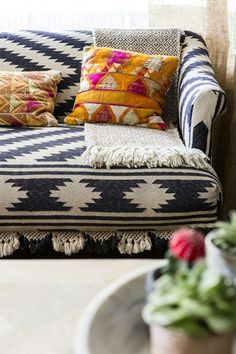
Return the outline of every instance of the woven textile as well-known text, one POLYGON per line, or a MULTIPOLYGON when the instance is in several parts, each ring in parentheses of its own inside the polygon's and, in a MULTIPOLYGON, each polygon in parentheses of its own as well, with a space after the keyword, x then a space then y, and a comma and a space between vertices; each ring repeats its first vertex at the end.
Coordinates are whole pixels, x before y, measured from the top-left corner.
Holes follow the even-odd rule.
MULTIPOLYGON (((181 50, 180 41, 181 31, 178 29, 109 29, 95 29, 94 34, 94 40, 96 46, 116 48, 122 50, 127 50, 140 52, 150 54, 171 55, 180 58, 181 50)), ((178 88, 178 73, 176 73, 173 78, 169 91, 167 93, 163 110, 162 118, 166 121, 176 122, 178 119, 178 111, 177 96, 178 88)))
POLYGON ((59 124, 53 115, 54 105, 54 100, 57 90, 57 84, 61 79, 61 74, 56 71, 47 71, 45 72, 0 72, 0 125, 13 126, 17 127, 26 126, 56 126, 59 124))
POLYGON ((178 65, 178 58, 173 56, 149 55, 136 52, 122 51, 115 49, 103 47, 85 47, 83 53, 83 63, 80 90, 76 97, 73 112, 66 117, 65 122, 68 124, 84 124, 85 122, 96 123, 102 122, 105 123, 131 125, 141 125, 149 128, 162 129, 166 129, 166 124, 161 118, 165 95, 171 82, 170 80, 178 65))
POLYGON ((88 232, 72 231, 37 231, 33 232, 0 232, 0 257, 9 256, 16 252, 24 256, 37 254, 40 255, 45 254, 49 255, 58 252, 68 256, 78 253, 85 250, 87 254, 97 254, 108 255, 114 252, 129 255, 151 250, 155 252, 155 256, 159 258, 163 257, 167 249, 168 241, 172 233, 171 231, 161 231, 157 232, 145 231, 92 231, 88 232))
POLYGON ((107 169, 113 166, 139 167, 144 166, 151 168, 159 166, 170 167, 179 167, 184 165, 204 169, 213 172, 211 165, 207 162, 208 158, 203 154, 201 150, 186 148, 180 137, 177 129, 173 127, 163 131, 152 130, 139 127, 128 127, 103 124, 91 124, 85 123, 85 140, 87 148, 84 155, 87 163, 93 167, 99 167, 106 166, 107 169))
POLYGON ((16 32, 6 32, 0 33, 0 71, 36 71, 55 70, 61 72, 63 79, 58 85, 58 91, 56 97, 54 115, 62 123, 67 114, 72 111, 75 96, 79 88, 80 82, 80 76, 82 57, 82 51, 84 46, 93 44, 92 31, 69 31, 55 32, 33 31, 18 31, 16 32))
POLYGON ((69 230, 91 231, 106 230, 172 230, 182 225, 212 227, 218 216, 221 198, 221 188, 216 175, 210 172, 190 167, 168 168, 162 167, 149 169, 145 168, 131 169, 123 168, 101 169, 95 170, 83 164, 84 160, 81 156, 85 150, 84 133, 84 127, 70 127, 62 126, 58 128, 25 128, 19 129, 7 128, 0 128, 1 145, 0 156, 0 231, 4 231, 69 230))
MULTIPOLYGON (((95 170, 84 164, 84 159, 80 156, 85 152, 84 131, 83 127, 60 126, 56 128, 27 128, 17 129, 0 127, 0 256, 6 256, 18 249, 23 249, 32 254, 39 251, 43 253, 50 249, 69 254, 84 249, 88 252, 107 253, 115 249, 129 253, 152 247, 163 255, 166 245, 162 232, 169 237, 171 230, 184 225, 191 225, 195 227, 212 228, 219 215, 221 207, 221 187, 215 173, 192 167, 165 167, 128 169, 123 167, 108 170, 103 168, 95 170), (138 231, 133 236, 130 231, 138 231), (144 236, 139 238, 141 230, 144 236)), ((55 33, 36 31, 22 31, 14 33, 0 33, 0 71, 35 71, 56 70, 62 72, 63 80, 59 83, 55 116, 61 121, 71 111, 79 85, 83 47, 92 44, 92 35, 90 31, 75 31, 55 33)), ((209 154, 210 150, 212 119, 224 111, 226 102, 224 93, 220 90, 210 66, 208 53, 202 37, 191 32, 186 32, 182 37, 182 49, 183 59, 180 66, 179 97, 180 129, 187 147, 196 147, 209 154)), ((128 50, 149 51, 152 43, 157 43, 158 38, 147 31, 146 37, 138 36, 139 30, 126 31, 126 37, 119 36, 120 31, 116 31, 118 37, 112 37, 112 43, 103 45, 118 48, 124 38, 123 43, 128 50)), ((163 40, 163 48, 170 42, 163 40)))
POLYGON ((211 155, 211 149, 212 131, 214 119, 224 113, 226 109, 226 95, 219 85, 215 77, 211 64, 206 44, 201 36, 193 32, 186 31, 183 37, 182 56, 179 73, 179 124, 185 144, 187 147, 200 149, 209 156, 211 155))

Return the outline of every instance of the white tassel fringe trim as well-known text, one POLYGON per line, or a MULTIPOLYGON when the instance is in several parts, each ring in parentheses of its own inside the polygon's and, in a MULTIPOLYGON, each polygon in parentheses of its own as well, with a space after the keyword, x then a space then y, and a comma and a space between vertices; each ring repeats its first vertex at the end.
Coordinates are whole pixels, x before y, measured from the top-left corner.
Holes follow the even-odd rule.
POLYGON ((117 237, 121 236, 122 237, 119 243, 118 244, 118 249, 121 254, 127 254, 132 255, 130 254, 135 254, 146 251, 151 250, 152 245, 150 237, 148 236, 148 232, 143 231, 145 232, 117 232, 117 237))
MULTIPOLYGON (((88 237, 92 238, 96 242, 101 243, 110 239, 113 238, 117 240, 117 248, 121 254, 137 254, 146 251, 151 250, 152 245, 151 238, 154 237, 168 239, 171 237, 172 231, 157 231, 151 230, 149 231, 142 230, 138 231, 93 231, 89 232, 71 231, 51 232, 52 238, 52 244, 55 251, 64 253, 69 256, 77 253, 86 246, 86 238, 88 237)), ((15 250, 19 249, 20 245, 19 237, 17 232, 0 232, 0 257, 7 256, 13 254, 15 250)), ((20 234, 29 240, 27 241, 42 241, 48 236, 50 236, 50 231, 34 231, 32 232, 24 232, 20 234)))
POLYGON ((84 236, 83 233, 77 232, 53 232, 52 235, 52 242, 54 250, 58 252, 63 252, 67 255, 69 256, 77 253, 84 248, 85 242, 84 236))
POLYGON ((89 145, 83 154, 86 164, 95 168, 100 168, 104 166, 108 169, 113 166, 124 166, 130 168, 135 168, 145 166, 149 168, 162 167, 177 167, 185 165, 214 172, 214 170, 208 162, 209 158, 200 150, 187 148, 165 148, 161 149, 148 147, 104 147, 97 145, 89 145))
POLYGON ((19 239, 16 232, 0 232, 0 256, 1 258, 13 254, 15 250, 19 249, 20 244, 19 239))

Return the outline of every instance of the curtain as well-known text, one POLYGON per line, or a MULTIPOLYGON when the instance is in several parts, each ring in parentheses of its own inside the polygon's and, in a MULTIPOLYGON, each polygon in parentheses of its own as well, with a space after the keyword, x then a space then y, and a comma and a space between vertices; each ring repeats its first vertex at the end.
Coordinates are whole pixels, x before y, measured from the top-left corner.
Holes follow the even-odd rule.
POLYGON ((13 0, 1 2, 1 12, 0 31, 5 31, 21 29, 55 31, 60 30, 83 29, 92 29, 96 27, 147 27, 148 23, 148 0, 138 2, 135 0, 120 0, 116 2, 109 0, 90 0, 86 1, 72 0, 63 1, 51 0, 41 0, 37 2, 28 0, 13 0))
POLYGON ((191 2, 187 0, 149 0, 149 25, 152 27, 178 27, 185 29, 192 30, 202 34, 207 43, 212 63, 218 80, 222 87, 226 91, 228 98, 228 109, 226 114, 216 121, 213 133, 213 163, 222 183, 224 197, 223 218, 227 218, 230 210, 236 209, 236 95, 235 91, 236 75, 235 65, 236 53, 236 4, 235 0, 192 0, 191 2))

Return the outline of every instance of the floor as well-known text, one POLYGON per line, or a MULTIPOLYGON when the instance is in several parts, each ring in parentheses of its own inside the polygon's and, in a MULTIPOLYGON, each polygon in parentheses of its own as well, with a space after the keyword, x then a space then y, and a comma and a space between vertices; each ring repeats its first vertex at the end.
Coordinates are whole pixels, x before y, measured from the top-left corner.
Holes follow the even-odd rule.
POLYGON ((97 293, 111 282, 128 272, 131 272, 139 268, 155 264, 155 260, 136 259, 96 260, 77 260, 1 260, 0 267, 0 354, 72 354, 77 323, 86 306, 97 293))

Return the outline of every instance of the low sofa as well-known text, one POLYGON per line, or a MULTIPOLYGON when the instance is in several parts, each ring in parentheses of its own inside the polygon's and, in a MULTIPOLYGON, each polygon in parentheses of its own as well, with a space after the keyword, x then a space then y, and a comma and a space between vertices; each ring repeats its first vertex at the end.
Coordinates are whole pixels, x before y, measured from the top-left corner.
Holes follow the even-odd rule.
MULTIPOLYGON (((61 71, 63 78, 58 87, 55 109, 55 115, 61 124, 57 127, 35 128, 20 128, 0 127, 0 257, 14 254, 45 254, 50 251, 79 256, 82 250, 88 254, 96 253, 109 254, 116 250, 124 254, 132 254, 151 250, 162 256, 167 242, 173 230, 185 226, 198 228, 206 232, 213 227, 220 214, 222 199, 221 185, 215 172, 183 165, 177 168, 168 167, 131 169, 120 167, 108 169, 102 168, 96 169, 86 166, 81 155, 85 150, 83 126, 69 126, 63 125, 64 116, 72 110, 74 99, 79 87, 82 53, 83 46, 93 44, 93 35, 91 31, 79 31, 55 33, 32 31, 22 31, 11 33, 0 33, 0 70, 11 71, 21 70, 36 71, 53 69, 61 71)), ((181 59, 178 76, 178 128, 186 147, 200 149, 211 159, 212 128, 214 120, 226 110, 226 97, 216 80, 210 61, 206 45, 201 35, 188 31, 183 31, 181 38, 181 59)))

